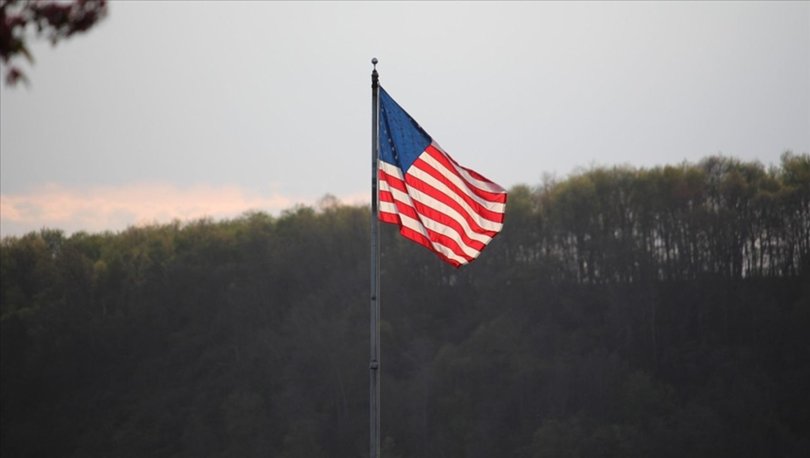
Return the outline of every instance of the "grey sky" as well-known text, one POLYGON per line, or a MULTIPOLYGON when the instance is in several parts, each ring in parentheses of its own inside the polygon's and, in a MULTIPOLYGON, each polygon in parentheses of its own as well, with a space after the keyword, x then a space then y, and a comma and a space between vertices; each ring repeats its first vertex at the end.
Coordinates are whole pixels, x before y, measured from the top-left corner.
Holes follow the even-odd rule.
POLYGON ((218 218, 249 204, 270 212, 331 193, 351 202, 369 193, 370 57, 379 57, 381 81, 388 91, 455 159, 507 187, 521 183, 537 185, 545 172, 563 177, 579 166, 624 164, 643 167, 697 160, 718 153, 774 165, 783 151, 810 152, 810 2, 628 3, 438 3, 112 2, 109 17, 95 29, 52 48, 42 40, 32 50, 37 63, 26 70, 32 86, 0 89, 0 189, 3 199, 1 228, 3 236, 55 225, 70 230, 122 229, 130 224, 209 214, 218 218), (69 194, 73 200, 108 199, 55 217, 47 204, 69 194), (243 199, 214 208, 187 202, 239 194, 243 199), (152 212, 127 208, 156 197, 166 205, 152 212), (107 204, 106 217, 92 213, 107 204))

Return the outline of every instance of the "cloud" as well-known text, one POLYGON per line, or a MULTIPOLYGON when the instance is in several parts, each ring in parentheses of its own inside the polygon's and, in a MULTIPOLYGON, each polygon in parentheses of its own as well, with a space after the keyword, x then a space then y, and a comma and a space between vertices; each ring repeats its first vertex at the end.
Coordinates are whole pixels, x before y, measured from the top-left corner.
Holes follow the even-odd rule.
MULTIPOLYGON (((235 186, 209 186, 205 185, 181 187, 170 184, 149 183, 118 186, 102 186, 74 188, 56 184, 47 185, 27 193, 0 195, 0 236, 19 235, 45 227, 61 229, 68 233, 80 231, 99 232, 107 230, 118 231, 129 226, 169 222, 176 219, 184 221, 207 217, 217 219, 234 217, 251 210, 260 211, 276 214, 297 204, 313 205, 319 198, 297 198, 280 195, 263 195, 235 186)), ((338 196, 342 202, 350 204, 368 203, 368 195, 338 196)))

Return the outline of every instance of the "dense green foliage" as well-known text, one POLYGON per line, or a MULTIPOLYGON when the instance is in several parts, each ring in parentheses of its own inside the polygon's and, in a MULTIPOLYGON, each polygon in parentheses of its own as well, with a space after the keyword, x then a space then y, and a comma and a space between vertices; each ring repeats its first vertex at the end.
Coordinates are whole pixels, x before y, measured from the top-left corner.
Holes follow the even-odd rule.
MULTIPOLYGON (((522 185, 511 190, 505 229, 475 263, 456 271, 384 224, 382 234, 382 403, 383 457, 797 457, 810 455, 810 157, 786 154, 780 167, 770 169, 725 158, 648 170, 597 168, 531 189, 522 185)), ((2 309, 2 456, 7 457, 343 457, 368 455, 368 208, 337 205, 327 199, 318 209, 296 208, 276 218, 257 212, 226 222, 201 221, 135 228, 119 233, 65 235, 53 229, 2 240, 0 297, 2 309)))

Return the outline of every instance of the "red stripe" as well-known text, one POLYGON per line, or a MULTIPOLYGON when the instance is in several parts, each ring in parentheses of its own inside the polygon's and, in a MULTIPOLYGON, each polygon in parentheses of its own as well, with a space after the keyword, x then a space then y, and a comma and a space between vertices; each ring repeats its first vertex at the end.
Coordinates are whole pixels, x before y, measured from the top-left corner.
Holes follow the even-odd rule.
POLYGON ((378 216, 380 220, 386 223, 401 225, 401 219, 397 213, 392 213, 381 211, 378 216))
POLYGON ((399 190, 403 192, 407 193, 407 189, 404 181, 397 177, 393 175, 391 175, 380 169, 378 172, 379 179, 386 182, 391 187, 399 190))
POLYGON ((388 191, 379 190, 379 201, 381 202, 385 202, 394 203, 395 201, 392 193, 388 191))

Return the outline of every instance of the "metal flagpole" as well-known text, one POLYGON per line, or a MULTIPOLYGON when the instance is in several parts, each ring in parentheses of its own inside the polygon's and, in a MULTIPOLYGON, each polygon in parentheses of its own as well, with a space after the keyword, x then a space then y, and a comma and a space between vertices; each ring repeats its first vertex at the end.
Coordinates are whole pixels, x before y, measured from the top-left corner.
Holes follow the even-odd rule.
POLYGON ((372 185, 371 204, 371 272, 370 336, 369 392, 370 402, 370 458, 379 458, 380 452, 380 389, 379 385, 380 369, 379 349, 380 345, 379 326, 380 302, 379 267, 380 257, 378 207, 378 171, 379 127, 378 121, 379 111, 379 94, 378 74, 376 68, 377 58, 373 58, 371 62, 374 67, 371 75, 372 84, 372 154, 371 181, 372 185))

